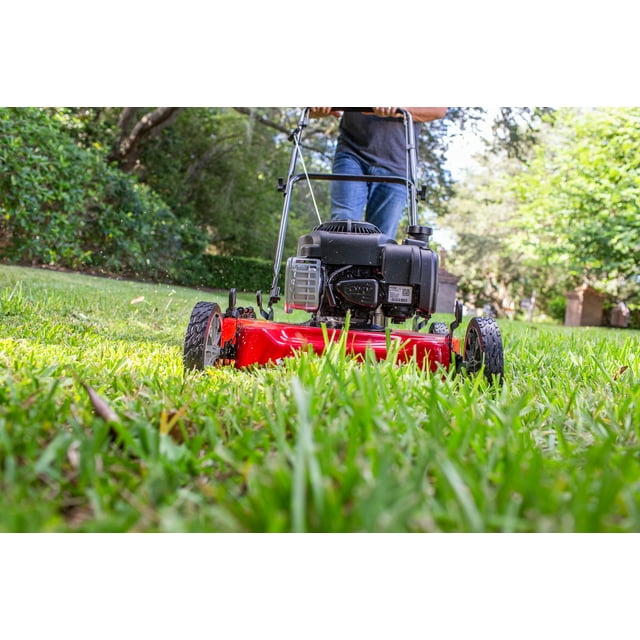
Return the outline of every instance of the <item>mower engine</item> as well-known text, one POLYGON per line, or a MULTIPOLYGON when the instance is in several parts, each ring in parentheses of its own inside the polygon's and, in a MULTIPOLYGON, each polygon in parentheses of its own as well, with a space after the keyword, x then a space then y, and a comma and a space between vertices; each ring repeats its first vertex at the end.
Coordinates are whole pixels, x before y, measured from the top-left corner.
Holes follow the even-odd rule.
POLYGON ((414 225, 409 227, 407 237, 400 245, 385 235, 373 224, 349 220, 337 220, 323 223, 298 239, 297 256, 287 259, 285 281, 285 309, 288 314, 297 309, 312 313, 309 326, 325 325, 336 328, 343 327, 348 313, 353 329, 384 330, 386 318, 395 323, 400 323, 416 315, 428 319, 435 311, 438 289, 438 255, 429 248, 429 241, 432 231, 429 227, 414 225))

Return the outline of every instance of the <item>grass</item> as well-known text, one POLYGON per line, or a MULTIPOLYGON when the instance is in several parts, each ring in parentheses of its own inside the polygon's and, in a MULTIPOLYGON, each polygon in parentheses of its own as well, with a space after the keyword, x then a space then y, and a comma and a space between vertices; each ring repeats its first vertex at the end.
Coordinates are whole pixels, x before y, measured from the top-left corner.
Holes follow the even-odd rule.
MULTIPOLYGON (((243 370, 221 368, 185 376, 181 365, 182 340, 191 309, 197 300, 217 300, 224 309, 227 295, 0 265, 0 532, 208 531, 259 532, 631 532, 640 531, 640 332, 502 322, 506 369, 505 382, 499 389, 488 388, 482 377, 464 378, 442 371, 427 375, 412 363, 399 367, 390 361, 357 363, 344 356, 344 345, 335 344, 323 358, 303 353, 278 367, 243 370)), ((240 295, 238 304, 254 304, 252 295, 240 295)))

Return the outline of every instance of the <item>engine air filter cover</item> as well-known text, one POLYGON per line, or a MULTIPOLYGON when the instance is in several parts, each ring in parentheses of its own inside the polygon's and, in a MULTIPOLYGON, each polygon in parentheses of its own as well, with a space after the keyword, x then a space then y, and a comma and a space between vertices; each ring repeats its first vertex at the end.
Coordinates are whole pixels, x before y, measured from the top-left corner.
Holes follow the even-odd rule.
POLYGON ((318 310, 320 303, 321 281, 322 274, 321 267, 321 261, 318 259, 302 257, 290 257, 287 261, 285 275, 285 313, 291 313, 295 309, 313 312, 318 310))

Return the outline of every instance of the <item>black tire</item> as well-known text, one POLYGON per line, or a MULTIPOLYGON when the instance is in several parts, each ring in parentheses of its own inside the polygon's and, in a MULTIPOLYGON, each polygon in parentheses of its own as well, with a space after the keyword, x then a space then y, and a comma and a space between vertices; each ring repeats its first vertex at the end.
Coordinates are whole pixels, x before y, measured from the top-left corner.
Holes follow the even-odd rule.
POLYGON ((220 363, 222 328, 222 313, 218 304, 209 302, 198 302, 193 308, 186 332, 183 355, 183 363, 185 370, 202 370, 209 366, 215 366, 220 363))
POLYGON ((432 322, 428 329, 428 334, 443 335, 449 335, 449 329, 448 325, 444 322, 432 322))
POLYGON ((494 319, 483 317, 475 317, 470 320, 465 337, 464 360, 467 371, 471 373, 478 373, 484 365, 484 375, 491 383, 496 376, 501 382, 504 372, 504 361, 502 340, 498 325, 494 319))

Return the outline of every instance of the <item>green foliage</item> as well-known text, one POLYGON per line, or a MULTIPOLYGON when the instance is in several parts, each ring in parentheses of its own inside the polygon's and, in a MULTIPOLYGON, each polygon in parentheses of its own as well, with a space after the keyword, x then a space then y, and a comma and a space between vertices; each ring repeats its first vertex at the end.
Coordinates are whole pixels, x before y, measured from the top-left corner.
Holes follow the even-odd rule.
POLYGON ((218 253, 268 259, 272 257, 276 243, 283 198, 276 188, 278 177, 286 175, 289 149, 280 145, 273 131, 228 108, 191 108, 183 111, 172 126, 143 143, 139 169, 135 172, 166 201, 180 220, 192 220, 205 230, 218 253))
POLYGON ((85 269, 156 279, 176 276, 181 260, 203 249, 203 237, 190 222, 177 220, 165 203, 146 186, 106 165, 103 150, 98 148, 82 149, 69 136, 66 131, 77 122, 69 113, 33 108, 10 108, 0 110, 0 245, 3 257, 12 261, 85 269))
POLYGON ((561 322, 564 321, 566 310, 567 304, 567 300, 565 296, 560 295, 554 297, 548 301, 547 306, 550 315, 553 319, 561 322))
POLYGON ((190 311, 203 292, 0 265, 0 531, 158 532, 289 532, 640 532, 640 336, 639 332, 502 323, 506 359, 505 385, 490 391, 481 377, 454 377, 445 371, 427 374, 412 364, 397 366, 391 361, 358 363, 345 356, 343 343, 336 343, 323 358, 304 353, 280 366, 241 371, 226 367, 184 376, 181 364, 182 342, 190 311))
POLYGON ((527 169, 516 181, 522 200, 521 213, 537 223, 533 232, 553 233, 554 242, 541 247, 544 258, 563 267, 578 282, 585 280, 618 296, 629 278, 635 279, 640 273, 640 127, 640 109, 635 108, 577 110, 564 110, 558 113, 553 131, 547 135, 527 169))
POLYGON ((483 159, 457 188, 455 197, 450 204, 450 213, 442 219, 442 225, 455 232, 455 245, 447 255, 445 267, 460 277, 459 289, 465 300, 478 306, 490 303, 500 312, 504 308, 513 308, 515 300, 530 297, 535 290, 543 300, 555 283, 546 265, 541 263, 537 247, 531 240, 531 229, 527 220, 517 214, 517 198, 510 183, 522 170, 522 162, 504 157, 491 156, 483 159))
POLYGON ((457 242, 450 257, 451 269, 462 276, 461 289, 476 298, 493 297, 498 304, 506 296, 517 299, 530 296, 536 290, 538 306, 551 316, 560 319, 557 297, 585 281, 610 295, 613 299, 636 300, 639 292, 638 281, 640 258, 640 179, 637 171, 640 166, 640 109, 561 110, 554 114, 553 125, 544 125, 537 136, 537 142, 525 162, 515 162, 500 156, 488 155, 479 168, 460 185, 444 222, 456 232, 457 242))
MULTIPOLYGON (((180 282, 187 286, 204 286, 209 288, 227 290, 234 287, 239 291, 246 291, 253 292, 260 290, 268 292, 273 280, 273 262, 254 258, 205 254, 196 259, 189 270, 183 270, 180 275, 180 282)), ((281 274, 280 285, 284 283, 283 274, 281 274)))

